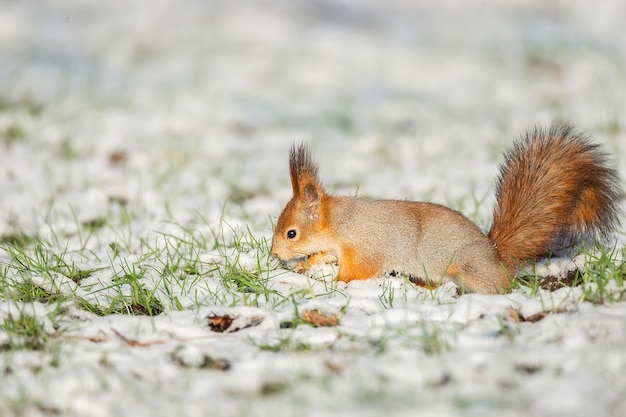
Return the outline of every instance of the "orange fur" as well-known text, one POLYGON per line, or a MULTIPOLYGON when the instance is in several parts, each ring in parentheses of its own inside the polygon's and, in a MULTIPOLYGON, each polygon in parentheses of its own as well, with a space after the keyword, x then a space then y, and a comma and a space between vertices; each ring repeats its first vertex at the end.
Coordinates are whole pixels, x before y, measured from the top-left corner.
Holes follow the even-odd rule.
POLYGON ((601 236, 609 234, 618 222, 618 204, 619 200, 617 172, 606 166, 606 155, 594 144, 568 126, 558 126, 547 130, 535 129, 506 154, 496 192, 497 203, 492 226, 488 236, 496 245, 504 263, 511 270, 521 263, 547 256, 553 252, 583 241, 592 241, 601 236))
POLYGON ((355 279, 364 279, 378 276, 384 272, 377 263, 375 259, 365 259, 358 249, 348 246, 344 246, 341 250, 341 255, 339 263, 339 272, 337 278, 340 281, 348 282, 355 279))

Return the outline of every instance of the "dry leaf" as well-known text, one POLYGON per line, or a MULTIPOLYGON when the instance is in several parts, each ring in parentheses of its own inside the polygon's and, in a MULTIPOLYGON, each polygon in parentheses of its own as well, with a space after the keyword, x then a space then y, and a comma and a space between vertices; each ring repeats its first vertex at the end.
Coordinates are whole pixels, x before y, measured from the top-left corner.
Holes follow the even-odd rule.
POLYGON ((510 317, 514 322, 518 323, 523 320, 522 319, 519 312, 516 310, 512 308, 508 308, 508 313, 510 317))
POLYGON ((127 159, 127 153, 123 150, 116 150, 109 153, 108 161, 111 166, 123 164, 127 159))
POLYGON ((343 370, 342 366, 338 363, 333 361, 325 361, 324 363, 324 367, 328 370, 334 374, 339 375, 341 375, 343 370))
POLYGON ((233 317, 227 314, 215 315, 207 316, 209 323, 209 327, 212 331, 219 332, 234 332, 256 326, 263 321, 263 317, 247 317, 243 318, 239 317, 233 317), (231 326, 236 319, 239 325, 240 326, 231 326))
POLYGON ((225 332, 231 325, 234 320, 234 318, 227 314, 222 315, 216 315, 208 316, 207 318, 209 322, 209 327, 212 331, 221 332, 225 332))
POLYGON ((524 321, 534 323, 539 321, 548 316, 549 313, 544 311, 542 311, 524 318, 524 321))
MULTIPOLYGON (((546 316, 551 313, 543 311, 533 314, 527 317, 523 316, 520 312, 510 307, 508 311, 510 317, 514 322, 518 323, 523 322, 527 322, 534 323, 539 321, 546 317, 546 316)), ((561 311, 555 311, 557 313, 561 311)))
POLYGON ((319 309, 309 310, 303 311, 301 319, 315 327, 329 327, 338 325, 340 316, 336 314, 327 314, 323 312, 319 309))

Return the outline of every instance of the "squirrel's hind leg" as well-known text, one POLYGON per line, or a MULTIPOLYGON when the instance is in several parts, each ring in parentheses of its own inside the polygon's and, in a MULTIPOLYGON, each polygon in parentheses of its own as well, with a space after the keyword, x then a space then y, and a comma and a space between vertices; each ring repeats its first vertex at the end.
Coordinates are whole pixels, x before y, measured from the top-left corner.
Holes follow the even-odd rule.
POLYGON ((500 294, 506 291, 509 286, 510 282, 505 270, 502 266, 495 266, 491 268, 487 268, 481 267, 479 272, 474 266, 468 265, 461 265, 453 262, 448 268, 442 282, 453 282, 460 286, 462 291, 466 292, 488 294, 500 294))

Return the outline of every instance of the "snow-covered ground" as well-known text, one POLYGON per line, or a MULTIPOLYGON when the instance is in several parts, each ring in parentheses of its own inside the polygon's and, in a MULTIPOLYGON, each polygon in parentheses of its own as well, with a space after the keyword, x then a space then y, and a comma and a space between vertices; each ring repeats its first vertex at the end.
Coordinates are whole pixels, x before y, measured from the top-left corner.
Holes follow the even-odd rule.
MULTIPOLYGON (((254 2, 192 0, 100 1, 57 0, 44 2, 4 1, 0 10, 0 235, 25 238, 24 252, 4 244, 0 256, 0 415, 135 416, 455 416, 626 416, 626 302, 589 302, 582 287, 545 291, 522 288, 504 296, 456 295, 452 285, 429 292, 395 276, 347 284, 309 278, 280 269, 269 259, 265 239, 271 239, 272 224, 291 194, 287 168, 288 145, 307 140, 318 160, 327 189, 339 193, 435 201, 460 210, 485 229, 489 224, 499 157, 508 144, 530 126, 558 121, 571 122, 605 146, 626 179, 626 3, 622 1, 483 1, 265 0, 254 2), (8 327, 18 318, 28 316, 46 331, 35 344, 8 327), (26 280, 47 293, 42 299, 26 300, 14 295, 26 280), (160 315, 145 316, 125 299, 153 299, 160 315)), ((626 241, 623 230, 616 236, 619 251, 626 241)))

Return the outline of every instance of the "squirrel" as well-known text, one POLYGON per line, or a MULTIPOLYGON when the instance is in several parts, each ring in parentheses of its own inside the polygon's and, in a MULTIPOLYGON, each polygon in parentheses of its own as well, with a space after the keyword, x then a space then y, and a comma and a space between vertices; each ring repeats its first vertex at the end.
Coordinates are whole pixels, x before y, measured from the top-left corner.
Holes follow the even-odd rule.
POLYGON ((472 222, 460 213, 439 204, 397 200, 381 200, 330 195, 325 190, 318 176, 318 167, 305 144, 290 146, 289 169, 293 195, 278 218, 272 240, 271 255, 300 272, 317 264, 334 263, 338 265, 337 279, 341 281, 379 277, 384 274, 401 274, 430 289, 451 280, 464 291, 491 294, 503 293, 508 290, 519 267, 576 245, 606 239, 619 225, 620 197, 618 172, 609 166, 607 154, 587 137, 568 125, 553 125, 548 128, 535 127, 527 131, 504 155, 496 185, 496 201, 491 228, 486 235, 472 222))

